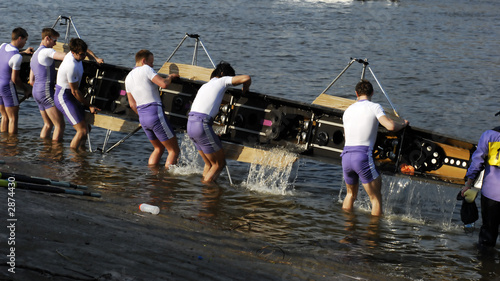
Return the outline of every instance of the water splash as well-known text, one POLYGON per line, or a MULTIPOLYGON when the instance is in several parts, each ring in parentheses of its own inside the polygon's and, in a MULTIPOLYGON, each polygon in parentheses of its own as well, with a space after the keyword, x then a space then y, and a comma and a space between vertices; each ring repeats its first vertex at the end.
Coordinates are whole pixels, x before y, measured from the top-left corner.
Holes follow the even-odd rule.
POLYGON ((204 165, 200 159, 198 152, 196 148, 191 140, 187 134, 178 134, 177 136, 180 141, 180 153, 177 165, 171 167, 169 171, 175 175, 181 175, 202 174, 204 165))
POLYGON ((291 192, 292 183, 289 183, 289 178, 292 173, 294 165, 297 155, 288 151, 288 150, 277 148, 273 148, 267 153, 262 155, 256 156, 255 163, 261 163, 259 164, 251 164, 247 178, 247 179, 243 184, 247 189, 259 192, 280 195, 284 195, 291 192))
MULTIPOLYGON (((389 219, 395 218, 417 224, 432 224, 437 225, 442 228, 449 229, 454 227, 452 222, 455 215, 456 203, 456 193, 458 189, 448 186, 439 185, 427 182, 415 181, 410 178, 384 175, 383 178, 382 189, 384 216, 389 219)), ((363 211, 370 212, 371 206, 368 196, 360 184, 358 197, 355 206, 363 211)), ((342 194, 345 187, 344 181, 339 193, 339 203, 343 198, 342 194)))

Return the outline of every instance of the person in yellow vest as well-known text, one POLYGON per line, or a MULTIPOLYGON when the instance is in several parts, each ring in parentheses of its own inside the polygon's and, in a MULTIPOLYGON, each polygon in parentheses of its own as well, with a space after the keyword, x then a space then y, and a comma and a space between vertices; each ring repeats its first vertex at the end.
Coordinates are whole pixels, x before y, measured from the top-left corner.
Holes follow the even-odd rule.
POLYGON ((470 164, 467 172, 465 185, 462 189, 462 194, 468 202, 472 202, 477 194, 478 190, 471 187, 479 175, 484 168, 484 175, 481 190, 481 207, 482 225, 479 234, 478 245, 478 249, 483 250, 495 247, 498 235, 498 231, 500 224, 500 126, 494 129, 485 131, 479 139, 476 151, 472 155, 470 164))

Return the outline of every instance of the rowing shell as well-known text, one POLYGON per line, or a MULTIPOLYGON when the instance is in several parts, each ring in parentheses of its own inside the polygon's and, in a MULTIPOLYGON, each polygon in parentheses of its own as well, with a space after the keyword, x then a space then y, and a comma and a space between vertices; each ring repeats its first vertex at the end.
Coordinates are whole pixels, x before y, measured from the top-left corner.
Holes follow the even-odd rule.
MULTIPOLYGON (((231 88, 226 91, 218 114, 215 119, 214 129, 219 133, 222 140, 233 148, 227 150, 232 159, 249 162, 253 162, 252 157, 244 153, 243 149, 256 150, 250 153, 258 153, 277 147, 283 148, 300 156, 330 163, 339 164, 344 142, 342 116, 345 109, 355 101, 322 94, 311 104, 284 99, 254 92, 243 95, 241 90, 231 88), (245 147, 236 154, 229 150, 238 151, 235 146, 245 147)), ((380 171, 387 174, 400 174, 428 181, 437 181, 443 183, 462 184, 470 161, 470 157, 476 146, 472 143, 414 127, 408 127, 397 133, 389 132, 380 126, 374 150, 374 158, 380 171)), ((131 69, 114 65, 84 61, 84 74, 80 88, 90 103, 101 109, 101 114, 92 116, 92 124, 106 128, 113 127, 113 130, 129 132, 138 126, 138 117, 130 108, 126 97, 124 81, 126 76, 131 69), (106 118, 117 118, 105 121, 100 120, 106 118), (120 121, 124 124, 116 126, 120 121), (128 129, 121 130, 121 126, 128 129)), ((182 78, 176 80, 166 89, 161 89, 161 96, 165 112, 174 128, 179 132, 185 132, 188 112, 199 88, 208 80, 210 69, 201 69, 197 67, 168 63, 161 68, 160 75, 179 73, 182 78)), ((22 68, 26 72, 30 64, 24 62, 22 68)))

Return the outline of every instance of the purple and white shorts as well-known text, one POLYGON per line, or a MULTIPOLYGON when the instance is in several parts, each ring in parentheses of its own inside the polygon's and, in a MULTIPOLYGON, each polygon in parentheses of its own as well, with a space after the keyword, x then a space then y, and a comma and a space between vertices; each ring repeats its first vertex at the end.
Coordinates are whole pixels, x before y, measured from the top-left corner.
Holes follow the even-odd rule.
POLYGON ((342 160, 342 165, 344 178, 347 184, 352 185, 357 184, 360 178, 363 184, 369 183, 379 177, 379 174, 376 168, 375 164, 373 160, 371 148, 368 146, 347 146, 343 148, 343 153, 341 154, 342 160))
POLYGON ((213 123, 213 119, 210 115, 194 112, 190 112, 188 117, 187 130, 188 135, 194 143, 198 151, 202 151, 206 154, 211 154, 216 152, 222 149, 222 144, 219 138, 214 131, 212 127, 213 123))
POLYGON ((168 121, 164 111, 161 103, 151 103, 143 105, 137 107, 139 117, 139 121, 143 129, 149 140, 158 140, 161 142, 166 141, 176 136, 174 131, 172 127, 168 121))

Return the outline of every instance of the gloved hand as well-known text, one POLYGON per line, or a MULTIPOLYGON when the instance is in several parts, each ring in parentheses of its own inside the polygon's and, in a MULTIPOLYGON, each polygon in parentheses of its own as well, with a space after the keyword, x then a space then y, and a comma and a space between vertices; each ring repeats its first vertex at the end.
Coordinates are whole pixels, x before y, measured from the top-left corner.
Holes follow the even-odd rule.
POLYGON ((465 198, 466 202, 471 203, 475 200, 480 189, 472 187, 472 188, 466 190, 463 194, 465 198))

